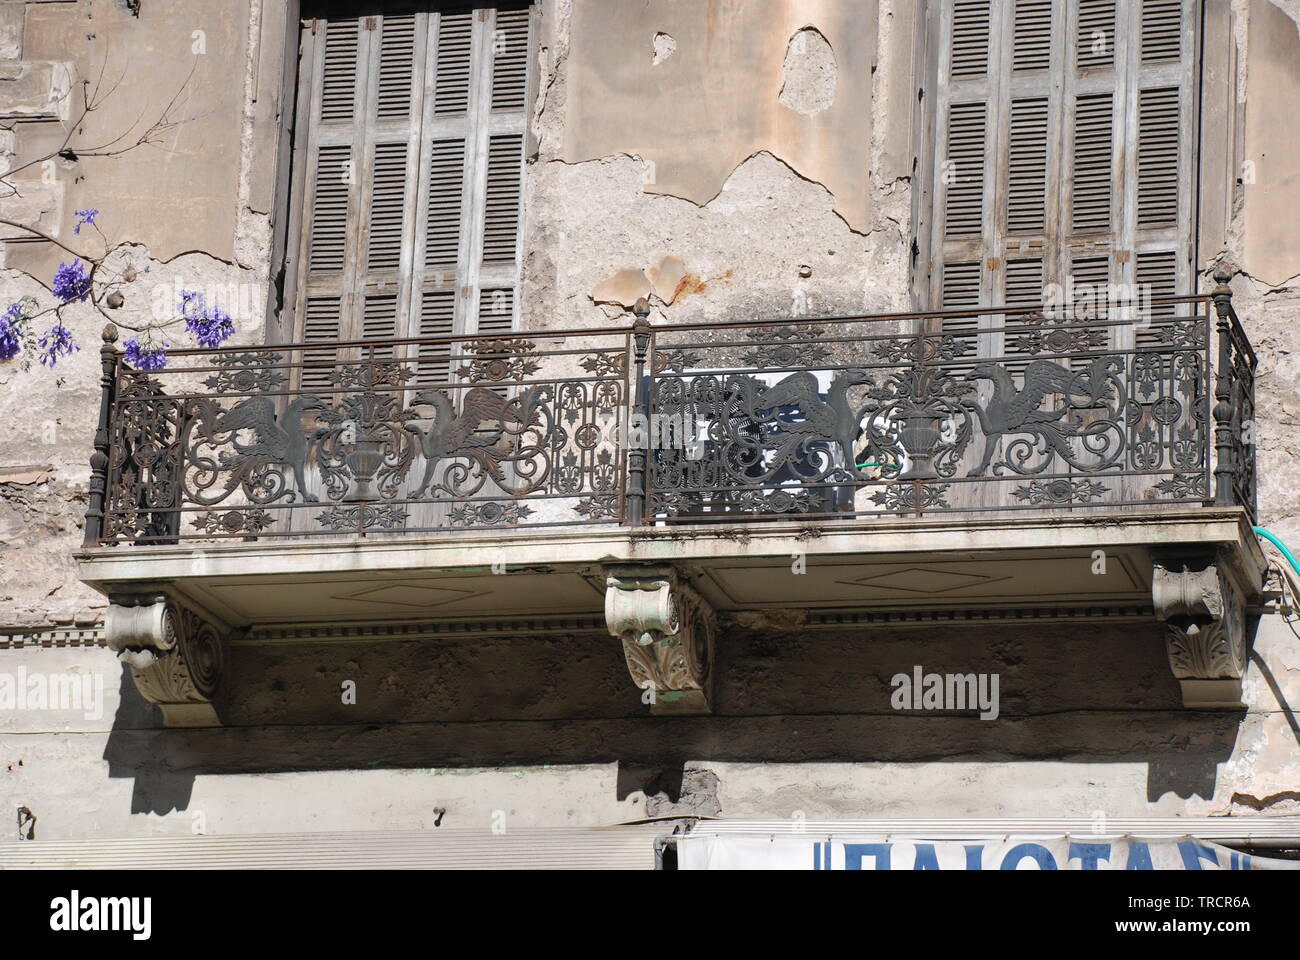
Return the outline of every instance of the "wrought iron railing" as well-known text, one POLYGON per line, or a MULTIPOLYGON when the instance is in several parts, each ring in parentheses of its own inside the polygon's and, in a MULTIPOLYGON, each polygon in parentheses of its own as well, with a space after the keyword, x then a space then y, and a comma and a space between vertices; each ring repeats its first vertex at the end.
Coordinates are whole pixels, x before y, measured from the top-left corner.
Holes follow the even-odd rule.
POLYGON ((1213 503, 1254 508, 1253 354, 1222 283, 1213 296, 1174 299, 1086 315, 1038 307, 907 315, 653 326, 641 315, 625 329, 172 352, 172 366, 152 373, 130 369, 105 331, 102 415, 92 470, 88 545, 338 535, 380 536, 528 526, 836 520, 856 516, 926 516, 1025 510, 1066 512, 1213 503))
POLYGON ((128 368, 106 331, 104 362, 105 411, 94 469, 105 477, 101 509, 93 479, 88 534, 96 542, 166 543, 181 540, 433 532, 468 528, 618 522, 624 514, 625 456, 618 437, 628 411, 628 332, 616 331, 281 346, 258 350, 172 351, 167 369, 145 373, 128 368))

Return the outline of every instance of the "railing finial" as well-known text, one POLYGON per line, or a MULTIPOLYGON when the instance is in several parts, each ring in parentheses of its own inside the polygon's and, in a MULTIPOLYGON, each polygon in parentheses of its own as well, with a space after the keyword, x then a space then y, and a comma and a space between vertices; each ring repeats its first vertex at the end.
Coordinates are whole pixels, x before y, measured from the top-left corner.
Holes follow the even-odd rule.
MULTIPOLYGON (((634 390, 633 407, 635 414, 645 417, 645 424, 649 422, 649 397, 645 374, 646 362, 652 335, 652 329, 648 319, 650 307, 647 297, 640 297, 632 309, 636 319, 632 327, 634 378, 634 390)), ((629 524, 640 527, 644 522, 646 495, 645 481, 648 437, 639 443, 630 444, 627 457, 628 471, 626 495, 627 517, 629 524)))
POLYGON ((1219 317, 1226 318, 1232 310, 1232 292, 1230 284, 1233 275, 1226 265, 1220 264, 1215 270, 1213 275, 1216 285, 1211 295, 1216 307, 1216 311, 1219 317))
POLYGON ((101 364, 101 403, 90 464, 90 477, 88 487, 88 508, 85 517, 85 547, 99 546, 104 533, 106 496, 110 461, 111 425, 115 400, 118 353, 115 344, 119 335, 117 327, 109 322, 102 331, 101 364))

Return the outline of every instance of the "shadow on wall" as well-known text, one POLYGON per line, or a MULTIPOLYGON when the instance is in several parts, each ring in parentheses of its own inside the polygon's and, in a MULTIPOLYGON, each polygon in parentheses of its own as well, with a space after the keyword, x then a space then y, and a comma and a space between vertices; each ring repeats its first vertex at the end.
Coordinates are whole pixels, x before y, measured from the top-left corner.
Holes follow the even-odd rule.
POLYGON ((157 709, 143 701, 124 672, 121 703, 105 752, 112 778, 135 778, 133 813, 186 810, 196 776, 306 771, 620 763, 619 798, 637 791, 681 795, 682 767, 687 761, 793 762, 1012 762, 1147 763, 1148 798, 1214 796, 1217 767, 1231 755, 1243 713, 1186 711, 1168 666, 1161 624, 1117 624, 963 627, 901 630, 785 631, 745 628, 731 620, 720 631, 713 716, 653 717, 629 679, 618 642, 597 634, 392 642, 384 645, 343 643, 240 645, 232 650, 231 673, 216 707, 224 726, 204 729, 163 729, 157 709), (998 679, 998 717, 982 721, 974 710, 893 709, 893 676, 925 673, 983 674, 998 679), (355 684, 356 703, 341 694, 348 681, 355 684))

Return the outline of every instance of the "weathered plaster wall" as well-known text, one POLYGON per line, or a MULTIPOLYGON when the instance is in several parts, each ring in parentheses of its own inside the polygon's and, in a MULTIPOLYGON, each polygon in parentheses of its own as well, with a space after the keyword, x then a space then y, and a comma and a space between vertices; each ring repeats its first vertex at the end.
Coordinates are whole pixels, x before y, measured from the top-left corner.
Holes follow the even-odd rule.
POLYGON ((1300 210, 1300 126, 1292 121, 1300 96, 1300 25, 1294 17, 1300 17, 1300 9, 1289 15, 1268 0, 1255 0, 1250 10, 1246 92, 1246 145, 1241 222, 1242 269, 1265 284, 1280 285, 1300 274, 1300 217, 1293 215, 1300 210))
POLYGON ((864 5, 780 0, 608 4, 582 0, 555 0, 544 5, 550 36, 543 64, 543 94, 535 121, 539 152, 529 176, 524 311, 529 324, 567 326, 624 321, 627 308, 644 294, 663 321, 895 310, 907 308, 910 232, 910 76, 915 4, 888 2, 864 5), (672 56, 663 57, 667 35, 674 43, 672 56))
POLYGON ((1271 0, 1241 0, 1235 5, 1237 16, 1238 97, 1244 113, 1244 141, 1224 260, 1242 272, 1233 280, 1234 303, 1260 359, 1256 389, 1260 522, 1292 545, 1300 541, 1300 486, 1294 481, 1300 456, 1300 282, 1300 146, 1300 128, 1293 105, 1300 94, 1300 8, 1294 3, 1276 3, 1271 0))
POLYGON ((872 132, 872 75, 877 55, 876 4, 783 0, 674 0, 653 4, 612 4, 589 0, 577 0, 573 8, 570 47, 570 83, 564 157, 570 163, 621 153, 638 155, 654 166, 654 178, 646 184, 646 193, 676 195, 702 205, 717 195, 726 179, 744 160, 763 150, 776 154, 809 179, 822 183, 836 196, 836 209, 861 232, 870 218, 869 169, 860 159, 872 132), (665 33, 676 42, 674 55, 655 64, 654 40, 665 33))
MULTIPOLYGON (((73 209, 85 203, 102 208, 104 229, 112 240, 142 243, 161 261, 198 249, 224 261, 233 261, 239 211, 231 199, 238 196, 241 177, 241 121, 248 93, 250 13, 248 0, 205 3, 192 0, 156 0, 141 5, 139 18, 130 15, 117 0, 80 0, 76 3, 28 4, 23 58, 37 62, 69 59, 73 73, 72 92, 65 109, 72 118, 80 113, 82 80, 99 85, 104 108, 91 114, 78 132, 78 141, 86 145, 113 144, 117 151, 135 142, 154 119, 167 113, 178 125, 158 137, 159 143, 112 157, 89 158, 64 174, 69 194, 60 228, 71 229, 73 209)), ((59 124, 21 132, 24 153, 59 144, 65 133, 59 124)))
MULTIPOLYGON (((0 672, 85 673, 103 678, 103 715, 0 711, 0 816, 26 805, 37 815, 37 838, 486 825, 498 809, 517 825, 606 823, 646 816, 1053 816, 1299 813, 1300 747, 1293 718, 1300 695, 1300 643, 1276 617, 1265 617, 1255 644, 1243 716, 1183 711, 1156 626, 850 634, 761 631, 733 623, 723 632, 717 716, 652 719, 629 682, 615 640, 593 636, 357 645, 237 646, 223 730, 168 731, 104 648, 0 644, 0 672), (1003 676, 1003 718, 901 716, 888 708, 888 676, 919 663, 932 670, 996 670, 1003 676), (362 697, 354 708, 338 702, 340 679, 355 676, 362 697)), ((648 291, 663 322, 907 308, 911 232, 912 0, 875 0, 880 16, 859 30, 835 3, 544 0, 541 83, 526 190, 524 319, 533 326, 623 323, 628 290, 648 291), (825 49, 786 72, 793 37, 812 26, 835 57, 833 99, 825 49)), ((160 160, 158 152, 60 167, 55 184, 32 183, 25 216, 68 239, 73 210, 98 205, 114 241, 131 242, 147 284, 249 284, 259 319, 269 264, 275 65, 249 55, 272 34, 278 0, 217 4, 194 0, 145 0, 138 22, 111 0, 0 5, 0 53, 31 94, 0 100, 57 119, 62 82, 97 73, 106 51, 135 76, 116 102, 131 119, 193 67, 192 30, 208 29, 203 105, 179 142, 187 160, 160 160)), ((78 545, 97 389, 98 314, 83 309, 72 318, 84 350, 66 362, 65 383, 0 366, 0 625, 93 621, 103 601, 76 583, 68 555, 78 545)), ((1273 125, 1256 117, 1244 150, 1265 160, 1231 212, 1224 257, 1247 272, 1234 281, 1240 311, 1261 355, 1259 426, 1263 522, 1300 544, 1300 486, 1293 482, 1300 411, 1300 294, 1293 218, 1283 217, 1293 181, 1274 128, 1294 129, 1289 107, 1273 125)), ((1243 28, 1236 38, 1252 103, 1288 83, 1287 50, 1256 0, 1237 0, 1243 28), (1252 74, 1256 48, 1281 50, 1252 74)), ((34 249, 9 249, 0 299, 41 292, 52 263, 34 249)), ((1 159, 16 163, 49 139, 54 124, 0 137, 1 159)), ((241 324, 241 343, 258 341, 260 319, 241 324)), ((143 308, 149 297, 130 294, 124 312, 143 308)))
MULTIPOLYGON (((25 372, 18 360, 0 367, 0 540, 9 546, 0 553, 0 625, 89 622, 99 617, 105 601, 77 581, 70 554, 81 542, 89 456, 99 401, 100 333, 109 318, 120 325, 122 341, 154 315, 155 308, 174 309, 181 288, 202 290, 233 313, 239 332, 236 342, 262 343, 270 261, 269 204, 258 214, 249 207, 254 169, 274 159, 276 117, 256 112, 252 98, 269 86, 256 75, 262 0, 213 4, 195 0, 157 0, 143 5, 137 19, 114 0, 78 0, 66 3, 6 3, 0 22, 0 51, 17 55, 8 65, 0 60, 0 114, 35 117, 7 133, 8 170, 60 148, 81 111, 83 80, 98 88, 102 106, 73 131, 73 146, 102 147, 114 155, 62 159, 28 168, 16 177, 22 196, 0 202, 0 215, 48 234, 68 248, 33 242, 1 243, 0 300, 5 305, 30 294, 45 307, 55 302, 46 288, 59 262, 112 251, 117 273, 132 265, 139 278, 122 288, 126 304, 111 313, 76 304, 64 314, 82 350, 60 362, 56 376, 38 367, 25 372), (74 236, 75 210, 97 208, 104 237, 87 227, 74 236), (144 145, 134 146, 154 120, 166 114, 174 122, 144 145), (24 96, 4 90, 5 69, 24 83, 24 96)), ((188 339, 182 328, 167 338, 180 348, 188 339)), ((20 230, 4 227, 3 237, 22 237, 20 230)))
POLYGON ((63 712, 0 715, 0 798, 37 814, 39 838, 189 833, 197 821, 209 833, 345 829, 432 829, 441 809, 445 826, 489 826, 497 809, 516 825, 590 825, 657 815, 820 816, 1151 816, 1300 813, 1300 751, 1284 707, 1300 701, 1300 644, 1272 617, 1261 632, 1246 685, 1247 714, 1186 712, 1167 666, 1161 629, 1153 624, 797 632, 753 629, 731 620, 722 630, 715 716, 687 718, 652 717, 628 681, 617 641, 597 635, 391 642, 387 644, 243 644, 234 648, 232 692, 219 704, 226 728, 167 731, 107 650, 78 648, 23 650, 22 659, 30 671, 102 674, 107 707, 99 719, 63 712), (998 672, 1002 701, 999 719, 891 710, 889 677, 918 663, 932 671, 998 672), (341 703, 340 680, 357 681, 356 705, 341 703))

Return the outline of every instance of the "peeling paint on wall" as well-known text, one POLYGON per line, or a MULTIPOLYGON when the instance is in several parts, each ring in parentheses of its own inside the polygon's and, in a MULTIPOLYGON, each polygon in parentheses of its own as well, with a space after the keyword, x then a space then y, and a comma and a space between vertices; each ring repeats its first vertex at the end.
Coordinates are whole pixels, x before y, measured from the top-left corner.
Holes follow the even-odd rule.
POLYGON ((653 50, 652 65, 657 66, 671 58, 677 49, 677 41, 670 35, 659 31, 655 36, 653 42, 653 50))
POLYGON ((838 72, 832 48, 820 31, 813 27, 804 27, 791 38, 784 65, 784 80, 779 100, 782 104, 806 116, 812 116, 829 108, 834 102, 838 72))
POLYGON ((877 43, 876 0, 847 4, 826 0, 748 0, 743 4, 669 0, 648 4, 610 4, 601 0, 574 0, 565 122, 563 159, 572 163, 620 154, 638 155, 653 165, 654 177, 643 186, 646 193, 671 195, 703 205, 717 195, 728 176, 750 157, 767 150, 832 193, 837 211, 853 229, 866 233, 871 226, 871 173, 863 152, 872 141, 872 75, 877 43), (676 39, 678 49, 670 62, 657 66, 644 56, 644 38, 659 31, 676 39))

